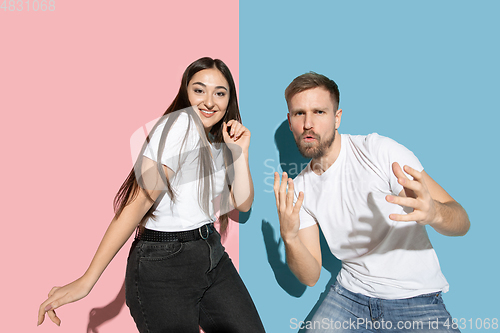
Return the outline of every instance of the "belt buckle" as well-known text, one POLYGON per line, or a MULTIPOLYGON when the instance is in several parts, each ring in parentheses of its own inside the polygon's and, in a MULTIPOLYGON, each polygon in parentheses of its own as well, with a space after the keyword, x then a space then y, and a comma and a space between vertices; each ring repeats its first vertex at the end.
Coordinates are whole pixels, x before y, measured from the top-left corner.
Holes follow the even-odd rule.
POLYGON ((199 228, 198 228, 200 236, 203 240, 207 239, 209 235, 209 230, 208 225, 205 225, 203 226, 199 228), (202 230, 203 227, 207 228, 206 229, 206 235, 204 238, 202 230))

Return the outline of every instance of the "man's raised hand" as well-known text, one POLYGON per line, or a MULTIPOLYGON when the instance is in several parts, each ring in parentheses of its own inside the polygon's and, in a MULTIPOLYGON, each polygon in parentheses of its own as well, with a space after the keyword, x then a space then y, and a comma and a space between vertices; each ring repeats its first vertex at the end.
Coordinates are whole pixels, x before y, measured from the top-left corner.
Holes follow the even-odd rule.
POLYGON ((404 165, 404 171, 413 177, 413 180, 410 180, 403 171, 398 163, 396 161, 392 166, 393 171, 399 182, 404 188, 399 195, 399 196, 387 195, 386 200, 392 203, 408 207, 413 209, 413 212, 406 214, 390 214, 389 218, 395 221, 415 221, 420 224, 426 225, 436 221, 437 213, 434 201, 425 182, 422 172, 420 172, 408 166, 404 165))
POLYGON ((283 172, 280 184, 280 177, 277 171, 274 175, 274 184, 273 188, 275 193, 276 203, 280 224, 280 230, 282 238, 285 240, 297 237, 300 225, 299 212, 304 199, 304 193, 300 192, 297 200, 295 204, 293 203, 294 199, 294 187, 293 180, 289 178, 286 172, 283 172))

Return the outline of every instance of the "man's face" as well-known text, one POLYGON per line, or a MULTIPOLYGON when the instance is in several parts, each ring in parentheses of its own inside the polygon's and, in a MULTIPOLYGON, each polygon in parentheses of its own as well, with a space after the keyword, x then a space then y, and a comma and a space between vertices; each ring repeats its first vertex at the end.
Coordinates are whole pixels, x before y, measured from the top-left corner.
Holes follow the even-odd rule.
POLYGON ((302 155, 307 158, 317 159, 322 157, 329 152, 335 137, 335 131, 340 123, 342 111, 337 111, 330 94, 327 90, 321 87, 309 89, 295 95, 291 99, 288 106, 289 110, 288 118, 289 124, 299 150, 302 155))

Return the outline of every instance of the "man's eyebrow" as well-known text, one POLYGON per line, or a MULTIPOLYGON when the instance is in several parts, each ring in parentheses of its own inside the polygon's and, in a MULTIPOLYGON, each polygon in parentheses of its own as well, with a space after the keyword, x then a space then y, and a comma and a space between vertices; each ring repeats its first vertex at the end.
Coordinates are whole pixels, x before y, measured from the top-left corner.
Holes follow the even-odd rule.
MULTIPOLYGON (((227 91, 229 90, 226 87, 222 86, 216 86, 215 89, 223 89, 227 91)), ((204 87, 206 87, 206 85, 204 83, 200 82, 194 82, 193 85, 196 84, 200 85, 204 87)))
MULTIPOLYGON (((327 112, 328 110, 328 108, 326 107, 315 107, 310 110, 314 112, 320 111, 327 112)), ((288 112, 292 113, 305 112, 304 109, 300 108, 296 108, 298 109, 293 109, 288 112)))

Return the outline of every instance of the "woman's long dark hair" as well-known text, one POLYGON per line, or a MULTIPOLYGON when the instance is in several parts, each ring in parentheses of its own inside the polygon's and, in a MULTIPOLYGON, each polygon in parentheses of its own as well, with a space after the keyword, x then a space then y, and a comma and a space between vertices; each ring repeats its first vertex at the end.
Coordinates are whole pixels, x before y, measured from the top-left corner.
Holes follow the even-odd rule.
MULTIPOLYGON (((233 119, 241 122, 234 80, 228 67, 221 60, 204 57, 195 61, 188 66, 183 74, 178 94, 162 116, 175 117, 168 122, 173 123, 180 113, 176 111, 190 107, 187 90, 188 85, 192 77, 201 70, 215 68, 221 72, 229 84, 229 102, 224 117, 211 128, 209 136, 212 143, 219 144, 224 143, 222 132, 223 128, 222 123, 233 119)), ((137 197, 139 189, 143 190, 148 198, 153 201, 142 184, 143 180, 137 170, 141 170, 142 153, 150 139, 149 134, 135 166, 121 186, 114 199, 114 208, 117 218, 126 206, 137 197)), ((204 181, 200 183, 198 201, 204 212, 208 214, 211 196, 206 194, 213 192, 214 182, 214 176, 210 146, 202 146, 199 152, 200 162, 199 175, 204 181)), ((165 193, 169 195, 172 201, 175 202, 175 193, 161 166, 161 149, 159 151, 157 165, 159 173, 165 184, 166 188, 139 223, 139 229, 143 229, 148 219, 154 217, 154 212, 159 202, 165 193)), ((229 212, 230 175, 226 173, 224 186, 229 189, 222 194, 219 220, 221 235, 227 230, 229 212)), ((222 145, 224 161, 227 171, 232 163, 232 155, 226 145, 222 145)), ((164 141, 170 126, 165 126, 166 133, 162 133, 162 141, 160 141, 160 148, 164 145, 164 141)), ((149 133, 152 134, 165 117, 162 117, 149 133)))

